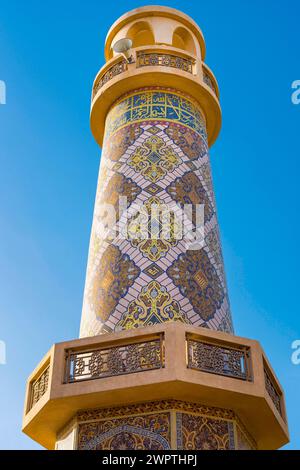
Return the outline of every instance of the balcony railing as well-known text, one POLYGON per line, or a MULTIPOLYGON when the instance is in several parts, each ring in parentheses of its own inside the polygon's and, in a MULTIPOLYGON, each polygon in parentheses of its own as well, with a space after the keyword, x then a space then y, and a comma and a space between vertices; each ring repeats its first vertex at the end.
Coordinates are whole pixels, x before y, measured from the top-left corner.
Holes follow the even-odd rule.
POLYGON ((216 83, 214 78, 212 74, 206 65, 207 64, 203 64, 203 80, 205 84, 209 86, 209 88, 213 91, 216 96, 218 96, 218 92, 216 83))
POLYGON ((176 68, 182 70, 186 72, 193 73, 193 67, 194 61, 174 54, 159 53, 153 52, 137 52, 137 68, 149 66, 162 66, 176 68))
POLYGON ((197 339, 187 338, 188 364, 188 368, 210 373, 248 381, 252 381, 250 358, 250 349, 244 346, 238 347, 233 347, 215 343, 211 343, 197 339))
POLYGON ((35 405, 46 392, 48 388, 49 381, 49 377, 50 365, 48 365, 42 372, 38 377, 38 378, 31 383, 30 392, 29 406, 29 410, 35 405))
MULTIPOLYGON (((170 51, 163 51, 158 47, 152 46, 151 48, 145 47, 137 48, 135 51, 135 59, 132 63, 128 64, 122 57, 118 56, 113 59, 105 65, 98 75, 93 86, 92 99, 96 96, 97 92, 107 83, 115 77, 129 70, 142 68, 150 66, 160 66, 174 68, 188 73, 194 76, 199 76, 199 70, 197 71, 196 59, 187 53, 185 53, 171 49, 170 51)), ((218 89, 215 78, 209 68, 202 62, 203 74, 203 81, 214 93, 218 97, 218 89)))
POLYGON ((71 383, 86 380, 96 379, 134 373, 139 372, 163 368, 164 366, 164 339, 162 334, 157 338, 137 343, 106 347, 101 347, 83 351, 70 350, 66 351, 66 364, 65 383, 71 383))
POLYGON ((282 395, 275 383, 270 372, 267 367, 265 363, 264 366, 264 371, 265 385, 266 389, 276 408, 282 417, 283 417, 282 403, 282 395))
MULTIPOLYGON (((270 448, 270 441, 274 449, 288 442, 284 394, 258 342, 243 338, 178 322, 168 322, 140 328, 106 334, 54 344, 28 379, 23 427, 24 431, 35 439, 39 436, 43 446, 54 449, 58 432, 65 427, 67 421, 81 410, 101 409, 101 416, 111 416, 111 409, 136 403, 147 403, 166 400, 176 400, 233 410, 250 429, 257 429, 258 449, 270 448), (257 415, 261 417, 258 430, 257 415), (272 441, 268 436, 272 429, 272 441)), ((145 413, 149 410, 145 404, 145 413)))
POLYGON ((284 397, 281 387, 273 373, 263 352, 257 342, 202 329, 197 329, 189 325, 173 322, 105 335, 95 338, 89 338, 56 344, 47 354, 41 363, 39 371, 35 371, 29 379, 28 383, 25 415, 31 415, 34 407, 38 411, 40 406, 46 406, 47 400, 41 399, 46 395, 50 401, 60 396, 79 396, 83 393, 89 393, 90 387, 89 382, 94 381, 92 388, 101 392, 111 387, 115 390, 121 383, 127 388, 152 383, 151 371, 156 370, 155 381, 183 380, 187 377, 201 388, 201 384, 223 384, 224 390, 238 389, 240 393, 264 396, 269 405, 279 412, 284 421, 286 420, 284 397), (131 375, 141 373, 138 379, 131 375), (260 381, 263 372, 264 382, 260 381), (208 374, 212 375, 212 380, 209 379, 208 374), (218 377, 216 383, 213 377, 218 377), (117 381, 118 376, 122 382, 117 381), (79 388, 74 385, 81 384, 79 388), (179 352, 176 357, 177 348, 179 352))
POLYGON ((127 62, 123 59, 121 59, 109 67, 100 78, 101 79, 98 79, 93 88, 93 99, 95 95, 96 95, 100 88, 101 88, 109 81, 116 76, 126 71, 127 69, 127 62))

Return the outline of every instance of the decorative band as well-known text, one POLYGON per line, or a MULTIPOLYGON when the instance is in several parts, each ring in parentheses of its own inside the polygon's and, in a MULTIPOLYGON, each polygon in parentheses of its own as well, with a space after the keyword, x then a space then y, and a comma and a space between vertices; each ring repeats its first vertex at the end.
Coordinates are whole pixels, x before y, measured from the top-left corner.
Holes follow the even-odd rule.
POLYGON ((160 121, 175 122, 192 129, 206 139, 207 138, 205 120, 198 106, 193 102, 181 94, 174 91, 159 89, 142 89, 124 97, 113 106, 109 112, 106 120, 105 135, 106 139, 121 128, 133 123, 149 121, 160 121))

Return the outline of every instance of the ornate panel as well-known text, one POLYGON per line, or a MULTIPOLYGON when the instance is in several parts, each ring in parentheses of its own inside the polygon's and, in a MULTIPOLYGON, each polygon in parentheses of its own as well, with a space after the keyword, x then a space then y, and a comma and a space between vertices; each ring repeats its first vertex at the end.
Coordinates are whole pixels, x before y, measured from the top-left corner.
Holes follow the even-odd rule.
POLYGON ((128 220, 128 233, 130 237, 131 246, 137 247, 144 257, 154 262, 157 262, 166 256, 172 248, 178 244, 180 227, 175 218, 174 212, 170 213, 166 204, 157 196, 152 196, 143 204, 143 210, 138 212, 128 220))
POLYGON ((165 400, 153 402, 142 403, 114 408, 107 408, 81 411, 77 414, 78 432, 78 447, 81 451, 86 449, 95 450, 165 450, 169 449, 188 450, 241 450, 256 449, 256 444, 234 412, 230 410, 210 407, 195 403, 173 400, 165 400))
POLYGON ((164 130, 167 135, 180 149, 191 161, 196 160, 205 156, 208 151, 208 147, 207 142, 203 134, 196 134, 190 129, 184 126, 177 125, 172 124, 164 130))
POLYGON ((134 169, 136 173, 141 173, 145 179, 152 183, 156 183, 164 178, 168 172, 173 172, 182 161, 171 146, 166 144, 162 138, 153 134, 143 142, 141 146, 137 147, 135 151, 130 158, 128 162, 129 166, 134 169))
POLYGON ((170 410, 175 410, 204 415, 208 415, 211 417, 233 420, 235 418, 235 414, 230 410, 202 405, 198 403, 186 402, 178 400, 163 400, 161 401, 156 401, 144 403, 139 403, 122 407, 92 409, 82 411, 78 413, 77 417, 79 422, 105 419, 111 416, 116 417, 121 417, 126 415, 147 413, 170 410))
POLYGON ((114 208, 116 217, 115 218, 117 222, 120 218, 124 208, 121 209, 119 205, 119 197, 122 196, 127 198, 127 208, 136 200, 137 196, 141 193, 142 189, 131 178, 127 178, 123 175, 115 171, 110 179, 109 177, 105 190, 102 193, 101 189, 104 183, 107 176, 106 172, 103 171, 103 177, 99 179, 98 183, 99 191, 99 199, 97 202, 100 206, 102 203, 109 204, 114 208))
POLYGON ((95 308, 95 314, 101 319, 107 319, 121 299, 127 294, 129 287, 133 284, 135 279, 140 275, 140 268, 134 263, 127 254, 122 253, 120 249, 116 246, 111 244, 106 249, 100 261, 99 266, 93 278, 90 294, 90 302, 95 308))
POLYGON ((179 289, 183 296, 187 297, 193 306, 195 312, 198 313, 203 320, 207 321, 213 318, 216 312, 221 306, 224 299, 225 293, 218 274, 205 250, 188 251, 180 255, 167 270, 168 275, 179 289))
POLYGON ((120 158, 127 150, 130 146, 134 144, 136 140, 140 137, 143 132, 143 128, 137 124, 135 125, 133 124, 129 126, 123 127, 114 134, 114 139, 108 139, 107 137, 104 143, 105 149, 105 157, 110 161, 114 162, 118 162, 120 158))
POLYGON ((103 86, 109 81, 116 76, 122 73, 127 70, 127 62, 123 60, 111 66, 97 82, 94 86, 93 91, 93 99, 101 87, 103 86))
POLYGON ((137 68, 141 67, 150 66, 163 66, 175 68, 191 73, 193 72, 193 61, 176 55, 163 53, 159 53, 151 52, 152 53, 139 52, 137 55, 137 68))
POLYGON ((135 328, 140 326, 153 325, 157 323, 179 320, 179 321, 188 322, 183 311, 182 313, 180 306, 176 300, 172 299, 165 287, 160 285, 157 281, 151 281, 147 286, 143 287, 141 292, 137 299, 133 301, 129 304, 128 308, 124 313, 118 325, 125 329, 135 328))
POLYGON ((217 92, 216 87, 213 80, 207 71, 204 68, 203 73, 203 79, 204 83, 208 85, 215 94, 217 97, 217 92))
POLYGON ((104 348, 96 348, 92 350, 82 351, 68 351, 66 359, 66 371, 65 382, 70 383, 79 381, 96 379, 156 369, 164 367, 163 338, 160 338, 142 342, 104 348))
POLYGON ((31 385, 31 393, 30 408, 32 408, 40 399, 46 392, 48 388, 49 380, 49 376, 50 366, 47 366, 43 372, 40 375, 31 385))
POLYGON ((191 204, 194 208, 197 204, 204 205, 204 222, 208 222, 212 218, 214 214, 214 210, 210 201, 208 194, 200 180, 198 176, 193 172, 191 171, 186 173, 181 177, 175 179, 166 189, 167 193, 171 196, 171 198, 182 206, 186 204, 191 204))
POLYGON ((157 89, 146 89, 141 92, 137 91, 120 100, 112 109, 108 115, 105 128, 106 138, 109 137, 120 128, 134 122, 141 122, 157 120, 161 121, 179 123, 188 127, 194 130, 199 134, 206 138, 206 133, 205 122, 197 104, 190 99, 175 91, 169 91, 157 89))
POLYGON ((189 450, 235 450, 234 437, 234 431, 233 422, 225 420, 217 419, 205 416, 200 416, 184 413, 177 413, 177 443, 178 449, 189 450))
POLYGON ((123 419, 109 419, 95 422, 79 424, 78 447, 79 450, 166 450, 170 449, 170 413, 158 413, 144 416, 130 416, 123 419))
POLYGON ((231 347, 227 347, 221 344, 208 343, 204 341, 188 339, 187 343, 188 349, 188 367, 205 372, 251 381, 250 354, 249 349, 245 347, 235 348, 231 347))
MULTIPOLYGON (((101 161, 86 281, 81 329, 81 337, 173 320, 178 320, 195 325, 229 332, 233 332, 223 264, 209 161, 205 122, 197 102, 173 90, 155 88, 139 90, 125 96, 112 107, 107 116, 105 137, 101 161), (188 203, 191 207, 193 216, 197 205, 204 205, 204 246, 201 250, 189 251, 180 215, 188 203), (117 210, 115 220, 111 225, 115 237, 111 240, 103 233, 99 232, 98 223, 101 206, 104 202, 117 210), (118 211, 119 196, 127 197, 126 205, 118 211)), ((188 217, 189 230, 195 233, 195 217, 188 217)))
POLYGON ((275 383, 266 367, 265 366, 264 371, 265 383, 266 389, 273 403, 280 414, 282 415, 281 400, 281 396, 275 383))

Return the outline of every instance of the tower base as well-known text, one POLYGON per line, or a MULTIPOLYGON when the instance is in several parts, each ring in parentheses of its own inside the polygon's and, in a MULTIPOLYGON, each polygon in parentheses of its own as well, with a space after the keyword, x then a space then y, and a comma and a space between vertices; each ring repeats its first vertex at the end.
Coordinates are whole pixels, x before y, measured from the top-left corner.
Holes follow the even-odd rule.
POLYGON ((288 437, 283 392, 259 344, 255 341, 176 322, 171 322, 153 326, 55 344, 28 379, 23 426, 24 432, 48 449, 106 449, 187 450, 276 449, 288 442, 288 437))
POLYGON ((245 427, 233 411, 224 409, 210 407, 194 403, 176 400, 165 400, 161 401, 141 403, 128 406, 80 411, 57 436, 56 449, 61 450, 71 449, 86 450, 166 450, 172 449, 185 450, 253 450, 257 448, 256 443, 247 431, 245 427))

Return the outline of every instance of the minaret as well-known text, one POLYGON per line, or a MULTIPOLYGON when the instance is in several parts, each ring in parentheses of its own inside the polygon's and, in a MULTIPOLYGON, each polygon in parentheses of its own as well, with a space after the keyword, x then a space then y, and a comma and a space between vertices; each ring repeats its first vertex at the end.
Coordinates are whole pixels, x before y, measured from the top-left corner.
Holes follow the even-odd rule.
POLYGON ((80 337, 177 320, 187 324, 233 333, 232 329, 212 183, 208 149, 217 137, 221 123, 218 86, 213 74, 205 64, 205 45, 202 33, 198 26, 187 16, 170 9, 149 7, 136 10, 122 17, 113 25, 108 34, 105 49, 107 63, 95 79, 92 98, 91 125, 95 139, 102 147, 102 152, 88 265, 80 337), (177 205, 204 205, 204 233, 203 248, 189 250, 183 236, 176 238, 176 227, 170 230, 168 240, 163 233, 163 221, 159 219, 159 212, 177 205), (156 238, 154 233, 140 233, 136 223, 137 207, 143 207, 151 219, 151 208, 157 206, 157 217, 152 214, 153 223, 162 224, 162 231, 156 238), (116 215, 111 223, 115 230, 113 237, 99 228, 99 220, 106 204, 115 208, 116 215), (123 38, 131 39, 132 47, 129 51, 130 63, 121 55, 113 52, 112 45, 123 38), (127 207, 119 208, 120 196, 127 196, 127 207), (127 234, 123 230, 123 211, 127 212, 127 234))
POLYGON ((184 449, 188 450, 277 449, 288 441, 288 434, 283 391, 260 345, 255 341, 234 336, 226 283, 209 159, 209 148, 217 138, 222 124, 218 84, 212 72, 205 63, 205 44, 202 32, 190 17, 172 8, 150 6, 136 9, 122 16, 109 30, 105 45, 105 63, 94 81, 91 106, 91 130, 102 151, 90 244, 80 332, 80 339, 54 345, 28 380, 24 416, 24 431, 47 448, 66 449, 184 449))

